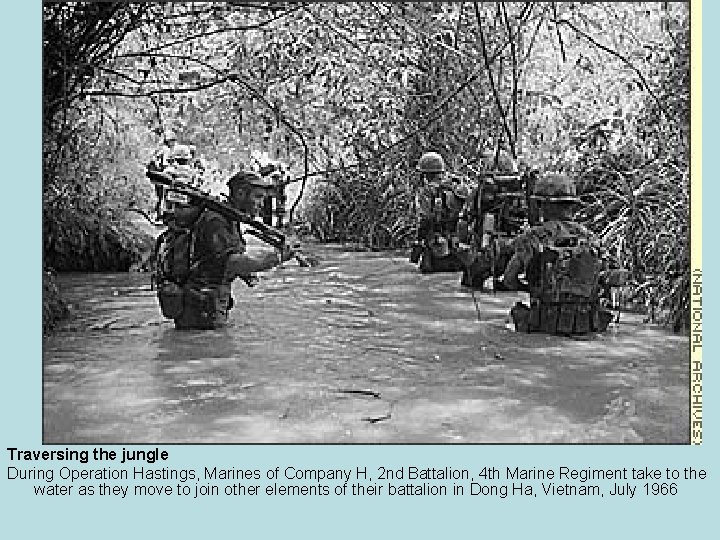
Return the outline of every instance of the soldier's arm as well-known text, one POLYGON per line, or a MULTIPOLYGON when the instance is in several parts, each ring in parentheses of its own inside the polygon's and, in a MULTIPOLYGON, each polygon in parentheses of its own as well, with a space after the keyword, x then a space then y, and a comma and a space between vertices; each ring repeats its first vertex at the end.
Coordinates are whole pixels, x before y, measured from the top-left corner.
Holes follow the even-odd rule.
POLYGON ((504 254, 510 257, 503 274, 502 287, 507 290, 522 290, 522 285, 519 279, 520 274, 527 271, 527 268, 534 254, 539 247, 539 241, 536 235, 529 231, 517 237, 510 243, 506 244, 502 247, 504 254))
POLYGON ((235 277, 247 275, 268 270, 279 265, 282 261, 280 256, 275 252, 266 252, 260 255, 254 256, 243 253, 234 253, 230 255, 226 264, 226 270, 225 274, 227 279, 234 279, 235 277))
POLYGON ((260 253, 251 255, 246 252, 244 241, 236 234, 225 236, 221 233, 218 239, 217 249, 224 250, 228 255, 225 267, 225 278, 231 280, 239 276, 244 276, 268 270, 279 265, 283 262, 290 260, 295 254, 290 246, 285 246, 281 252, 274 250, 264 250, 260 253))
POLYGON ((226 265, 226 275, 231 275, 235 277, 268 270, 292 259, 297 256, 296 250, 299 250, 299 244, 295 245, 286 244, 281 250, 275 250, 271 251, 265 250, 260 254, 256 255, 249 255, 245 251, 231 254, 226 265))

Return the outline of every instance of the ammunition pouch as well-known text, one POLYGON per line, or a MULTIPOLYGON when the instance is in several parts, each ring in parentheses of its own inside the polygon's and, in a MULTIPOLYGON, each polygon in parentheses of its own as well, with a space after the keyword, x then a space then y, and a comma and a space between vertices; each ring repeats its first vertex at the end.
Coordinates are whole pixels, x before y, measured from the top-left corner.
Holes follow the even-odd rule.
POLYGON ((214 311, 214 304, 215 304, 211 289, 199 289, 189 286, 183 288, 185 293, 184 302, 184 312, 192 313, 203 319, 208 319, 214 311))
POLYGON ((217 315, 220 315, 226 318, 234 305, 234 302, 231 293, 231 284, 224 284, 222 285, 215 286, 211 289, 212 293, 212 303, 211 307, 213 312, 217 315))
POLYGON ((226 323, 229 312, 233 306, 233 300, 230 293, 230 285, 215 285, 208 287, 200 287, 188 285, 181 287, 174 283, 169 282, 161 285, 158 294, 163 315, 168 318, 174 319, 177 328, 184 329, 210 329, 222 326, 226 323))
POLYGON ((605 332, 612 318, 612 314, 607 310, 601 307, 597 303, 593 304, 583 300, 572 302, 543 302, 533 299, 530 307, 520 302, 516 303, 510 312, 516 331, 525 333, 538 332, 559 335, 581 335, 596 332, 605 332))
POLYGON ((184 296, 182 288, 174 282, 167 281, 159 284, 157 294, 163 316, 170 319, 174 319, 181 316, 183 309, 183 296, 184 296))
POLYGON ((510 311, 511 317, 515 326, 515 331, 523 333, 529 333, 531 325, 531 309, 526 305, 520 302, 517 302, 510 311))
POLYGON ((415 243, 411 248, 409 259, 411 263, 415 264, 419 262, 421 256, 424 248, 421 243, 415 243))

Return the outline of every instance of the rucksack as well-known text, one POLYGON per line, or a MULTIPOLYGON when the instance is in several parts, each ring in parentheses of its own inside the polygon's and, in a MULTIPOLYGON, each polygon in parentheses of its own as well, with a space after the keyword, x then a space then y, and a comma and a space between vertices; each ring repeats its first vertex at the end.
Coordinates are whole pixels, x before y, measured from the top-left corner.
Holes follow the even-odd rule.
POLYGON ((190 228, 171 228, 161 234, 156 244, 156 254, 158 281, 171 281, 181 285, 185 283, 189 275, 194 253, 195 236, 194 229, 190 228))
POLYGON ((539 331, 552 334, 583 334, 596 331, 604 331, 609 323, 608 312, 600 306, 598 297, 599 289, 598 283, 602 261, 596 249, 587 243, 586 238, 576 235, 566 235, 542 244, 542 249, 536 253, 528 266, 527 275, 530 292, 531 305, 525 316, 523 305, 517 306, 511 312, 518 328, 524 327, 526 331, 539 331), (526 322, 519 323, 526 316, 526 322))
MULTIPOLYGON (((230 302, 222 309, 226 311, 232 307, 231 298, 218 298, 218 290, 224 285, 220 283, 202 285, 199 289, 195 279, 200 276, 202 281, 212 280, 218 277, 211 274, 218 273, 221 277, 225 271, 220 259, 224 259, 236 248, 230 247, 227 253, 208 252, 207 246, 203 244, 203 230, 214 220, 223 218, 211 211, 204 211, 191 223, 184 223, 184 227, 173 226, 160 235, 156 243, 156 268, 155 283, 157 283, 159 301, 163 315, 168 318, 176 319, 182 315, 184 307, 188 304, 201 311, 214 312, 212 305, 230 302), (206 308, 199 309, 200 304, 207 304, 206 308), (203 300, 202 295, 208 297, 203 300), (210 268, 215 269, 208 273, 210 268)), ((232 226, 238 235, 238 241, 242 241, 237 222, 232 222, 232 226)), ((254 276, 239 276, 250 285, 254 276)))
POLYGON ((547 302, 558 302, 568 298, 581 299, 592 302, 597 300, 599 275, 602 262, 595 249, 576 236, 569 236, 554 240, 553 245, 544 245, 541 252, 537 254, 528 271, 528 279, 533 295, 547 302))
POLYGON ((163 316, 167 318, 174 319, 180 316, 183 310, 183 287, 189 277, 194 257, 194 250, 195 238, 194 227, 188 228, 171 228, 162 233, 157 240, 155 248, 156 272, 154 280, 157 285, 159 302, 163 316))
MULTIPOLYGON (((202 264, 218 255, 203 253, 203 248, 197 245, 199 231, 215 219, 222 219, 216 213, 209 211, 202 211, 199 215, 188 222, 186 217, 181 221, 176 214, 175 224, 162 233, 156 242, 155 255, 158 281, 171 281, 182 286, 191 276, 192 272, 202 264)), ((237 228, 237 223, 233 222, 232 226, 237 228)))

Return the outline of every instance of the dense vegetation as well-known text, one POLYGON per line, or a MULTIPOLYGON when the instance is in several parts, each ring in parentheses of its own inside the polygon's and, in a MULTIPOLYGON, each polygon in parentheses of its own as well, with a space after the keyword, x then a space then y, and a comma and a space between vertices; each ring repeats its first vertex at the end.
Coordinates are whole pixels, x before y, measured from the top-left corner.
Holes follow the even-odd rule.
POLYGON ((665 322, 680 330, 687 318, 689 266, 689 12, 685 3, 468 2, 386 3, 191 2, 187 3, 44 3, 44 261, 55 270, 126 270, 140 255, 149 241, 137 233, 127 208, 150 209, 154 201, 142 171, 165 129, 175 129, 181 140, 194 144, 209 164, 209 174, 222 177, 252 159, 280 159, 287 163, 297 181, 291 194, 291 219, 302 222, 323 241, 350 241, 377 248, 405 246, 414 233, 415 162, 424 150, 440 150, 454 173, 464 175, 482 158, 504 150, 524 167, 572 172, 581 182, 587 204, 582 216, 635 279, 634 292, 656 307, 665 322))

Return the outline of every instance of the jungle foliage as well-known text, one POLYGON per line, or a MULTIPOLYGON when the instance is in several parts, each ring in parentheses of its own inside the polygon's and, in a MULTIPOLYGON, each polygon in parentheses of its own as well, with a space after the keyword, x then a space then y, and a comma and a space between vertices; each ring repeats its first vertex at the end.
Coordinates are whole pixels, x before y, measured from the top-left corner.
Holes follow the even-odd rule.
POLYGON ((548 171, 567 170, 582 182, 586 204, 582 217, 619 261, 633 272, 635 294, 657 308, 657 313, 679 330, 687 320, 689 295, 689 11, 686 3, 470 2, 427 2, 297 3, 293 2, 169 3, 45 3, 43 9, 44 248, 45 264, 59 270, 127 269, 147 244, 137 233, 128 207, 150 210, 154 201, 142 171, 167 128, 177 131, 180 141, 195 144, 215 177, 225 177, 257 156, 285 161, 297 181, 291 188, 291 217, 325 241, 347 241, 379 249, 405 246, 415 232, 416 161, 425 150, 441 151, 454 174, 465 175, 483 159, 503 149, 525 167, 548 171))

